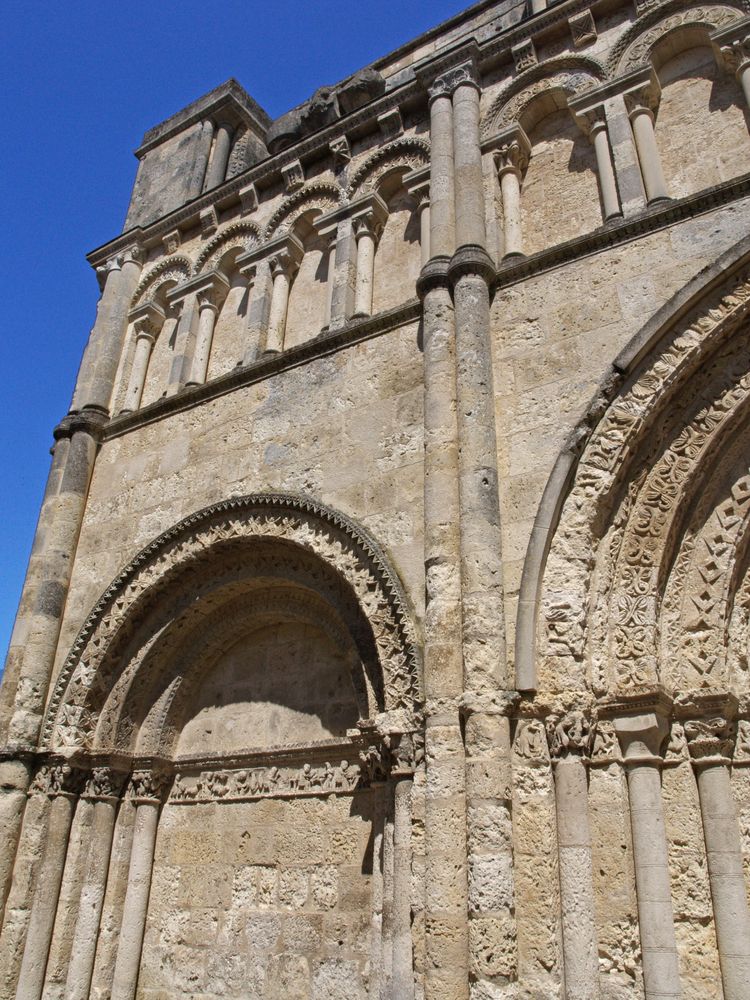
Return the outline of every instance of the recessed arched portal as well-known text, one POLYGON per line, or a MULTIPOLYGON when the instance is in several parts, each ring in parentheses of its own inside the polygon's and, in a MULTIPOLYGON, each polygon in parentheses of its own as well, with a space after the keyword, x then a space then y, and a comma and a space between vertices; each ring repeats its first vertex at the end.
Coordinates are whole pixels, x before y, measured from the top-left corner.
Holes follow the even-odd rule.
POLYGON ((111 820, 96 849, 110 864, 88 868, 79 908, 58 916, 54 934, 68 940, 70 977, 121 999, 152 989, 167 998, 214 991, 220 969, 223 995, 240 997, 321 996, 353 999, 379 996, 383 975, 410 979, 413 971, 391 953, 395 914, 409 924, 410 886, 397 884, 411 840, 397 837, 396 811, 410 806, 404 791, 416 763, 421 703, 420 666, 411 617, 399 581, 375 541, 355 523, 307 498, 284 494, 235 498, 196 513, 151 543, 114 581, 86 622, 63 668, 50 703, 45 730, 47 751, 81 768, 121 772, 126 790, 118 806, 109 795, 111 820))

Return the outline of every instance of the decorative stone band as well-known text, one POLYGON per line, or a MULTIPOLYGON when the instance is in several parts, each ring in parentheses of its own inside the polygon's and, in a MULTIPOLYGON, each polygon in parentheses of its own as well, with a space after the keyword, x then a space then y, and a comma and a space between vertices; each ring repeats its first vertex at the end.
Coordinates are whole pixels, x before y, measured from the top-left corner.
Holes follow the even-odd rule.
POLYGON ((170 803, 191 803, 221 800, 230 801, 241 801, 272 797, 323 796, 352 793, 361 782, 363 772, 360 764, 343 760, 334 765, 327 761, 321 765, 306 763, 300 766, 289 767, 276 765, 228 770, 201 771, 197 773, 181 772, 176 774, 169 799, 170 803))

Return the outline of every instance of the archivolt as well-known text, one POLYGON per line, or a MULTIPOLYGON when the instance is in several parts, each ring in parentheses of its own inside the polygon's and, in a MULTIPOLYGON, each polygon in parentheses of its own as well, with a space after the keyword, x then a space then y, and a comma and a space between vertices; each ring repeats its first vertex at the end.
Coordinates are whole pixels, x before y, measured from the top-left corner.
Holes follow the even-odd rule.
POLYGON ((523 689, 536 687, 534 636, 540 633, 544 687, 558 674, 579 688, 591 684, 598 695, 614 686, 628 686, 658 676, 657 647, 659 606, 685 530, 684 517, 695 505, 707 476, 715 481, 711 456, 728 451, 732 436, 748 417, 750 376, 742 338, 734 336, 750 311, 750 240, 745 240, 719 260, 708 276, 701 275, 662 309, 618 359, 605 387, 558 462, 542 503, 527 554, 519 602, 516 659, 518 685, 523 689))
POLYGON ((142 276, 135 290, 132 301, 133 306, 138 305, 146 296, 147 291, 151 300, 160 286, 169 281, 180 283, 184 282, 191 274, 192 266, 190 259, 184 255, 180 254, 166 257, 155 264, 146 274, 142 276))
MULTIPOLYGON (((319 560, 357 604, 369 628, 382 679, 383 709, 414 712, 421 703, 421 676, 418 649, 404 593, 397 578, 375 541, 360 527, 341 514, 304 497, 282 494, 260 494, 230 499, 188 517, 151 543, 128 565, 107 590, 85 622, 62 669, 49 706, 43 734, 44 746, 90 748, 103 707, 118 684, 124 692, 133 683, 122 676, 146 661, 163 636, 167 623, 185 610, 197 594, 207 596, 222 583, 204 570, 220 550, 230 552, 230 564, 237 556, 237 545, 250 541, 271 541, 285 545, 289 552, 300 551, 319 560), (156 623, 144 642, 138 631, 145 617, 156 623), (160 613, 166 624, 159 628, 160 613)), ((231 582, 232 566, 228 565, 223 583, 231 582)))
POLYGON ((518 121, 527 105, 543 93, 558 90, 563 91, 569 99, 601 83, 605 78, 604 68, 593 58, 578 56, 561 56, 543 62, 523 72, 504 89, 493 102, 482 119, 481 128, 482 139, 487 139, 518 121))
POLYGON ((309 183, 285 199, 273 215, 267 225, 265 231, 265 239, 269 240, 279 232, 285 232, 291 229, 296 218, 304 212, 315 209, 324 212, 333 208, 341 203, 342 192, 334 183, 322 182, 309 183))
POLYGON ((259 243, 261 234, 259 228, 255 223, 248 221, 240 221, 231 224, 213 236, 200 251, 193 268, 195 274, 217 267, 222 257, 231 249, 238 248, 249 251, 259 243))
POLYGON ((678 0, 668 6, 649 11, 635 22, 614 47, 608 61, 608 76, 613 78, 648 64, 653 50, 661 42, 675 32, 698 28, 706 32, 727 26, 743 16, 743 11, 726 4, 700 4, 687 7, 683 0, 678 0))
POLYGON ((411 170, 426 165, 429 161, 429 143, 423 139, 408 136, 399 138, 375 151, 355 172, 349 184, 349 195, 351 199, 358 195, 377 190, 379 184, 386 175, 398 169, 411 170))

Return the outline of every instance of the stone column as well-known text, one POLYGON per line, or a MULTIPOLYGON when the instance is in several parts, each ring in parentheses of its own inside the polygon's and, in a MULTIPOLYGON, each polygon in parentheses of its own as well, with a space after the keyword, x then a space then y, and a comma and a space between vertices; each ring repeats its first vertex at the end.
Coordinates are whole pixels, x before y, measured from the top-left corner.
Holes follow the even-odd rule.
POLYGON ((31 778, 31 765, 29 760, 22 757, 12 759, 7 759, 0 762, 0 843, 3 847, 0 851, 0 927, 2 927, 5 905, 10 888, 17 845, 23 819, 27 793, 31 778))
POLYGON ((626 105, 632 128, 648 204, 670 198, 654 133, 654 121, 660 93, 658 82, 655 77, 649 79, 646 83, 640 82, 624 94, 626 105))
POLYGON ((231 144, 233 132, 233 126, 224 120, 217 125, 212 154, 206 175, 204 190, 209 191, 224 181, 231 148, 231 144))
POLYGON ((328 235, 328 256, 326 290, 326 308, 324 320, 324 328, 329 329, 331 325, 333 300, 335 284, 336 262, 336 257, 338 238, 338 227, 336 226, 328 235))
POLYGON ((220 273, 214 272, 204 286, 197 290, 198 325, 191 370, 191 375, 186 385, 191 386, 201 385, 206 381, 216 320, 229 289, 229 283, 220 273))
POLYGON ((530 142, 520 126, 516 126, 501 137, 500 145, 495 154, 495 163, 501 188, 503 219, 504 258, 523 255, 521 211, 521 183, 529 162, 531 150, 530 142))
POLYGON ((426 763, 425 831, 426 851, 426 888, 425 911, 426 945, 425 999, 468 998, 468 942, 466 920, 468 901, 466 849, 465 761, 458 706, 463 685, 461 648, 455 637, 461 633, 461 597, 459 544, 458 451, 455 404, 454 312, 448 280, 448 258, 433 257, 421 273, 418 288, 423 304, 424 356, 424 412, 425 458, 424 507, 426 603, 424 627, 424 668, 426 703, 425 755, 426 763))
POLYGON ((214 133, 214 125, 212 121, 206 119, 200 127, 200 133, 196 141, 196 153, 188 189, 188 201, 199 196, 202 192, 212 145, 214 133))
POLYGON ((589 818, 587 764, 594 736, 594 729, 582 711, 573 711, 560 719, 548 721, 548 741, 554 772, 559 868, 561 898, 565 996, 566 1000, 597 1000, 600 996, 593 877, 592 846, 589 818))
POLYGON ((136 994, 142 947, 148 908, 154 855, 160 808, 167 789, 167 782, 163 776, 151 771, 138 771, 133 774, 130 790, 130 794, 136 807, 127 889, 123 906, 121 931, 115 963, 111 1000, 133 1000, 136 994))
POLYGON ((369 316, 372 312, 373 298, 375 254, 376 247, 383 228, 382 223, 374 217, 373 213, 369 212, 353 219, 353 228, 357 243, 357 257, 354 316, 359 317, 369 316))
POLYGON ((17 1000, 41 1000, 49 951, 56 917, 58 900, 65 864, 70 830, 82 779, 82 773, 66 764, 44 766, 35 779, 30 793, 46 795, 51 799, 48 816, 43 856, 32 887, 29 918, 16 995, 17 1000))
POLYGON ((65 988, 65 1000, 88 1000, 97 947, 99 928, 107 883, 112 842, 119 798, 124 780, 124 776, 108 768, 95 768, 81 796, 88 799, 93 803, 93 817, 89 850, 84 875, 65 988))
POLYGON ((411 834, 412 814, 411 807, 414 771, 417 761, 413 737, 409 733, 392 737, 392 758, 391 773, 394 799, 393 806, 393 896, 392 935, 392 995, 387 1000, 414 1000, 414 983, 411 924, 412 899, 411 876, 411 834))
POLYGON ((12 684, 14 674, 17 678, 12 714, 7 732, 9 745, 33 747, 37 741, 56 652, 84 509, 98 445, 106 418, 102 412, 88 411, 78 414, 68 415, 55 430, 55 458, 33 546, 17 619, 14 627, 8 659, 12 672, 6 680, 12 684))
POLYGON ((455 251, 455 199, 453 111, 450 82, 444 76, 435 81, 430 90, 430 140, 431 144, 430 159, 430 250, 432 256, 449 256, 455 251))
POLYGON ((736 712, 736 700, 730 695, 702 699, 700 694, 690 700, 685 709, 724 710, 719 714, 689 719, 683 723, 698 787, 724 996, 725 1000, 742 1000, 747 994, 750 977, 750 921, 745 884, 739 824, 732 792, 730 774, 731 756, 731 718, 736 712))
POLYGON ((454 71, 455 89, 453 93, 454 165, 455 191, 455 216, 456 248, 471 245, 486 247, 486 235, 484 193, 481 153, 479 139, 480 129, 479 118, 480 91, 476 72, 472 66, 454 71))
POLYGON ((577 109, 571 108, 575 121, 593 143, 597 164, 597 173, 604 220, 622 216, 622 211, 613 166, 604 104, 600 104, 594 107, 577 109))
POLYGON ((128 325, 128 317, 134 292, 141 274, 143 254, 139 247, 133 247, 110 259, 102 270, 103 290, 97 309, 96 320, 84 353, 71 406, 72 413, 90 407, 108 412, 117 371, 122 353, 128 325))
POLYGON ((140 408, 150 358, 153 346, 162 328, 165 318, 164 311, 154 303, 147 303, 131 313, 130 318, 133 324, 136 340, 134 356, 129 381, 121 413, 131 412, 140 408))
POLYGON ((301 243, 291 235, 281 244, 269 258, 269 262, 273 283, 265 353, 278 353, 283 351, 290 287, 304 253, 301 243))
POLYGON ((750 36, 747 32, 747 20, 743 19, 742 25, 733 25, 722 31, 713 33, 711 37, 718 55, 719 61, 725 68, 734 73, 742 88, 746 103, 750 109, 750 36))
POLYGON ((607 705, 606 712, 613 717, 627 775, 639 924, 646 1000, 682 997, 676 944, 660 777, 663 759, 659 750, 668 732, 669 700, 661 691, 641 691, 628 698, 615 699, 607 705))

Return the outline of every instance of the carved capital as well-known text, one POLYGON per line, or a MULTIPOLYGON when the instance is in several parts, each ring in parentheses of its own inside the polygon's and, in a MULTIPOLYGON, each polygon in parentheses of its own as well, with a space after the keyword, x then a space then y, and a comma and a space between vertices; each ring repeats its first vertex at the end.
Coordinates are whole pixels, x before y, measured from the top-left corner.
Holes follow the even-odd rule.
POLYGON ((499 177, 508 172, 515 173, 520 182, 527 168, 531 152, 531 144, 525 132, 519 125, 498 137, 498 144, 494 154, 494 162, 499 177))
POLYGON ((161 329, 165 319, 165 312, 161 307, 152 302, 148 302, 129 312, 129 318, 134 326, 136 337, 155 340, 161 329))
POLYGON ((590 757, 596 731, 596 723, 582 711, 574 710, 561 717, 548 719, 546 725, 548 744, 551 757, 557 759, 567 756, 590 757))
POLYGON ((724 65, 738 76, 750 65, 750 35, 745 35, 743 38, 735 40, 728 44, 720 46, 720 52, 724 65))
POLYGON ((604 104, 599 104, 591 107, 578 109, 571 107, 571 112, 576 123, 587 136, 593 138, 596 133, 606 128, 606 113, 604 104))
POLYGON ((448 69, 434 80, 428 91, 430 103, 438 97, 452 97, 458 86, 469 85, 480 91, 478 68, 474 60, 469 60, 459 65, 448 69))
POLYGON ((96 767, 89 775, 82 793, 82 797, 95 801, 118 800, 121 794, 126 780, 125 774, 108 767, 96 767))
POLYGON ((646 78, 641 77, 634 85, 625 90, 623 95, 627 111, 631 118, 638 113, 648 113, 652 120, 659 104, 661 93, 661 87, 655 74, 649 73, 646 78))
POLYGON ((697 763, 702 762, 706 763, 717 758, 725 759, 731 756, 733 742, 732 737, 732 721, 720 716, 686 720, 683 726, 691 758, 697 763))
POLYGON ((377 194, 371 194, 355 203, 352 207, 352 223, 355 236, 358 240, 364 235, 370 235, 377 241, 381 234, 388 216, 387 206, 377 194))
POLYGON ((135 804, 146 803, 160 803, 166 798, 171 782, 169 777, 161 772, 153 770, 139 770, 132 773, 128 790, 128 796, 135 804))
POLYGON ((669 722, 672 706, 672 699, 661 687, 641 686, 627 691, 620 692, 600 704, 599 715, 613 720, 616 734, 626 763, 660 763, 662 745, 669 732, 669 722))
POLYGON ((293 277, 300 265, 304 251, 298 241, 289 241, 278 247, 268 259, 272 277, 275 278, 283 274, 289 278, 293 277))
POLYGON ((390 775, 392 760, 390 752, 384 741, 380 741, 370 745, 359 753, 359 760, 363 776, 368 783, 381 783, 387 781, 390 775))
POLYGON ((51 798, 59 796, 77 796, 80 792, 83 785, 85 775, 83 771, 66 763, 53 763, 42 765, 37 772, 31 784, 29 794, 38 794, 45 795, 51 798))

